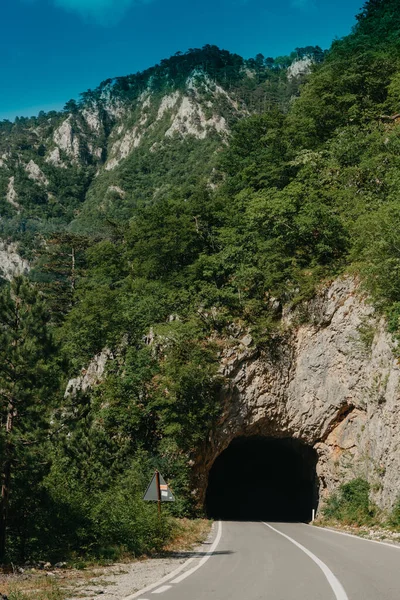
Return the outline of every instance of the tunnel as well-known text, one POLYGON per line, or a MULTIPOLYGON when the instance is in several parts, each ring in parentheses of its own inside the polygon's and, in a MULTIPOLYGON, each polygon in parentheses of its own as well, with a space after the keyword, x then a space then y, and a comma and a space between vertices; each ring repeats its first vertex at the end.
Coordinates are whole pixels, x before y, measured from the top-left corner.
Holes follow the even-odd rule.
POLYGON ((230 520, 256 520, 290 522, 310 522, 312 515, 312 510, 318 507, 318 479, 316 473, 317 455, 314 449, 293 438, 253 437, 237 437, 216 459, 210 471, 206 496, 206 513, 211 518, 230 520))

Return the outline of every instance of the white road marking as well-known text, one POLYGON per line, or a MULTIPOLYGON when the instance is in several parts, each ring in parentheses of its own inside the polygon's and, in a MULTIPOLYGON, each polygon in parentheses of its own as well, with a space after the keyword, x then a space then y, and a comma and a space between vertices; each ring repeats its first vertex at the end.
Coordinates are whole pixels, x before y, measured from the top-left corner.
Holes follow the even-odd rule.
POLYGON ((345 532, 338 531, 330 528, 328 527, 323 527, 315 526, 315 530, 316 529, 324 531, 328 531, 339 535, 343 535, 349 537, 354 538, 358 540, 366 542, 370 542, 381 545, 387 546, 394 549, 399 550, 400 550, 400 545, 398 545, 394 543, 390 543, 376 540, 372 540, 359 536, 345 532))
POLYGON ((304 553, 312 559, 323 572, 334 593, 337 600, 349 600, 347 595, 343 587, 340 582, 332 572, 326 564, 310 551, 299 543, 287 535, 276 529, 270 525, 266 523, 263 524, 272 530, 288 540, 303 551, 304 553))
POLYGON ((135 593, 124 598, 123 600, 138 600, 141 595, 149 592, 174 577, 183 570, 191 563, 196 559, 194 557, 187 560, 171 573, 168 574, 158 581, 142 589, 135 593))
POLYGON ((159 594, 164 592, 170 589, 171 589, 172 586, 170 585, 165 585, 161 587, 152 592, 154 594, 159 594))
POLYGON ((220 520, 218 523, 218 532, 215 540, 210 549, 206 554, 201 560, 198 565, 192 568, 175 579, 171 583, 175 584, 179 583, 191 575, 199 569, 208 561, 215 551, 220 541, 222 534, 222 524, 220 520))
MULTIPOLYGON (((135 593, 124 598, 121 600, 140 600, 140 597, 148 592, 150 592, 161 585, 168 582, 175 577, 185 569, 190 564, 197 558, 195 557, 190 558, 173 571, 165 576, 157 582, 154 583, 140 590, 135 593)), ((218 523, 218 531, 216 539, 213 544, 206 556, 202 560, 213 553, 218 545, 217 540, 218 538, 218 543, 222 534, 221 532, 222 528, 221 522, 218 523)))

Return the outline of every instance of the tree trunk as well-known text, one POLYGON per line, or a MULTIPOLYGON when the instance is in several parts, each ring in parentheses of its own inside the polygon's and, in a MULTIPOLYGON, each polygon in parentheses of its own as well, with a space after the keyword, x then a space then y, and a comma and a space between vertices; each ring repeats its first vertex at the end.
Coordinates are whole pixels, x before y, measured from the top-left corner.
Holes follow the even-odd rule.
POLYGON ((76 263, 75 254, 75 249, 76 248, 72 247, 71 252, 71 260, 72 258, 71 265, 71 291, 74 292, 75 288, 76 280, 75 267, 76 263))
POLYGON ((6 428, 6 433, 5 454, 2 475, 1 500, 0 513, 0 563, 4 563, 6 551, 6 538, 8 519, 9 496, 10 492, 12 459, 13 447, 11 436, 13 426, 14 414, 14 407, 12 403, 10 403, 8 409, 6 428))

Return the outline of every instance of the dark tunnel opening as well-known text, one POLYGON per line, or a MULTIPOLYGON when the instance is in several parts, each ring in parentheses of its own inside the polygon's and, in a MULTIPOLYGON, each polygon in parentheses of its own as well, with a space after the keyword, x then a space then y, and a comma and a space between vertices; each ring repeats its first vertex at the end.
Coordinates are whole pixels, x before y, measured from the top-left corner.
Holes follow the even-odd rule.
POLYGON ((312 517, 312 510, 318 507, 318 479, 316 474, 317 456, 315 450, 299 441, 291 438, 241 437, 233 440, 226 450, 216 459, 210 471, 206 499, 206 510, 209 517, 228 520, 253 520, 303 522, 309 522, 312 517))

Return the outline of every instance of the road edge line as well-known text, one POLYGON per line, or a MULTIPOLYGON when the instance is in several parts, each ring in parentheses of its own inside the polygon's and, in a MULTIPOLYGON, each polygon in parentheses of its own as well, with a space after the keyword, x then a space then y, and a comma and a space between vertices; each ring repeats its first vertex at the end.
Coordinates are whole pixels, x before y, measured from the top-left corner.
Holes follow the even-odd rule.
POLYGON ((170 583, 176 584, 179 583, 191 575, 203 566, 211 557, 214 553, 219 544, 220 540, 222 536, 222 524, 220 520, 218 523, 218 529, 216 538, 213 544, 210 549, 206 554, 201 560, 197 566, 193 567, 188 571, 179 576, 170 583))
POLYGON ((399 550, 400 550, 400 545, 395 543, 391 543, 377 540, 372 540, 358 535, 340 531, 327 527, 323 527, 314 525, 313 527, 318 530, 327 531, 341 535, 353 538, 361 541, 374 543, 377 544, 382 545, 399 550))
POLYGON ((334 574, 325 563, 309 550, 291 537, 276 529, 267 523, 263 522, 263 524, 272 530, 288 540, 304 552, 308 556, 313 560, 315 564, 319 567, 325 576, 337 600, 349 600, 345 590, 340 582, 334 574))
MULTIPOLYGON (((158 587, 174 578, 190 564, 196 559, 196 557, 192 557, 180 565, 177 569, 169 573, 162 578, 156 582, 139 590, 131 595, 125 597, 121 600, 134 600, 158 587)), ((220 520, 219 522, 219 528, 217 533, 217 537, 222 528, 220 520)), ((212 547, 214 553, 216 546, 214 548, 215 540, 212 547)), ((207 554, 212 551, 210 550, 207 554)))

